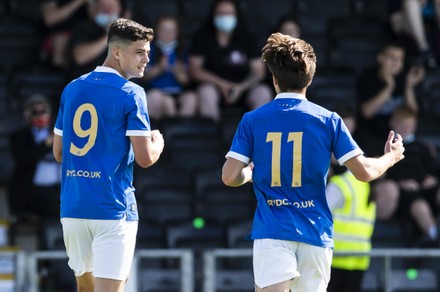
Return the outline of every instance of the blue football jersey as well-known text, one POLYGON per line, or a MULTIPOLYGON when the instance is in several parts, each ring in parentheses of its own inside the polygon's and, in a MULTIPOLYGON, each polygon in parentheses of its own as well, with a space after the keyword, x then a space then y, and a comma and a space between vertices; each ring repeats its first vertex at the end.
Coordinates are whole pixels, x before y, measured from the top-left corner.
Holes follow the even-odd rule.
POLYGON ((306 100, 304 96, 292 93, 280 93, 272 102, 244 115, 238 127, 230 149, 226 156, 248 163, 252 161, 254 166, 252 179, 257 200, 257 204, 251 236, 252 239, 267 238, 297 241, 323 247, 332 247, 332 217, 326 199, 325 188, 332 152, 341 165, 353 157, 363 153, 351 136, 341 118, 336 114, 306 100))
POLYGON ((84 75, 68 84, 62 94, 59 111, 54 130, 55 134, 62 136, 63 149, 62 154, 61 217, 96 219, 121 219, 125 217, 129 220, 138 220, 137 206, 132 183, 133 173, 134 153, 128 136, 147 136, 151 135, 145 92, 140 86, 123 78, 116 70, 106 67, 99 66, 89 74, 84 75))

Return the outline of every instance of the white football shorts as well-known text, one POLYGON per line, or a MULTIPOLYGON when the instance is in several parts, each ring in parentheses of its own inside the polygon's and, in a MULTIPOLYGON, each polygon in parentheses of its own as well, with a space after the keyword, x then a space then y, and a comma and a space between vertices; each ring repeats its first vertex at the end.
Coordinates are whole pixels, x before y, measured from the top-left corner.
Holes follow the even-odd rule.
POLYGON ((332 248, 325 248, 294 241, 267 239, 255 239, 253 246, 253 259, 254 277, 255 283, 258 287, 263 288, 293 279, 291 286, 291 291, 312 292, 325 292, 330 278, 331 265, 333 253, 332 248))
POLYGON ((67 254, 69 259, 68 264, 70 268, 74 271, 76 277, 82 276, 85 273, 92 272, 94 277, 126 281, 129 274, 134 254, 138 225, 138 221, 114 220, 99 220, 68 218, 62 218, 63 234, 67 254))

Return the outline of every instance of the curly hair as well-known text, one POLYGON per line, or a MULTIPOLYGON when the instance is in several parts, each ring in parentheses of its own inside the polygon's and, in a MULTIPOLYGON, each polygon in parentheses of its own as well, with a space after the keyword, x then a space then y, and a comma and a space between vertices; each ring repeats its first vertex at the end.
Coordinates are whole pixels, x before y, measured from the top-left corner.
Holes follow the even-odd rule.
POLYGON ((272 74, 275 78, 281 91, 285 92, 289 90, 301 90, 309 85, 315 73, 316 67, 316 56, 313 47, 303 40, 279 33, 273 33, 267 40, 266 44, 262 50, 262 59, 267 65, 272 74))
POLYGON ((132 20, 123 18, 119 18, 114 20, 110 26, 108 33, 108 43, 117 40, 119 41, 132 42, 140 40, 144 40, 150 42, 152 41, 154 36, 154 32, 152 28, 148 28, 132 20))

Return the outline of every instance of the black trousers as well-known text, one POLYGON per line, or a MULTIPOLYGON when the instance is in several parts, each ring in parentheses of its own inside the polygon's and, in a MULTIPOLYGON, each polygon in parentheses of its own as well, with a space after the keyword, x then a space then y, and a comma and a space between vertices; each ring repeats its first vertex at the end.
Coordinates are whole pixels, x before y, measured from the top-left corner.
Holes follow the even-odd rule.
POLYGON ((326 292, 361 292, 362 279, 365 271, 357 270, 345 270, 341 269, 331 268, 331 272, 330 281, 326 292))

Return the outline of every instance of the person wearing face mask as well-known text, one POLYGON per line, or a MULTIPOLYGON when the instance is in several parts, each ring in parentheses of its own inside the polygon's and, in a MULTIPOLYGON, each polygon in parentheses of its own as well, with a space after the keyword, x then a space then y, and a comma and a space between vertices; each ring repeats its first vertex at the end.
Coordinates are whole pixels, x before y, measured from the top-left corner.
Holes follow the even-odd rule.
POLYGON ((77 26, 72 35, 69 43, 71 64, 70 72, 70 77, 75 78, 83 74, 91 71, 97 66, 104 62, 107 52, 107 39, 106 34, 109 27, 113 20, 117 19, 123 12, 123 7, 120 0, 96 0, 90 6, 90 20, 82 22, 77 26))
POLYGON ((10 183, 10 192, 9 203, 11 212, 18 220, 23 219, 27 219, 36 215, 38 219, 53 218, 59 218, 59 212, 60 168, 53 156, 52 151, 53 136, 52 129, 52 109, 50 101, 44 96, 39 94, 35 94, 27 98, 23 105, 23 114, 25 126, 11 135, 10 142, 12 154, 15 161, 15 168, 10 183))
POLYGON ((190 88, 192 81, 189 76, 188 71, 188 57, 180 36, 179 23, 176 17, 169 15, 165 15, 158 18, 155 25, 156 39, 152 42, 150 55, 151 60, 147 67, 143 78, 140 83, 147 88, 147 96, 151 119, 157 121, 164 117, 192 117, 196 115, 198 106, 198 102, 196 94, 190 88))
POLYGON ((409 244, 414 244, 420 247, 438 247, 439 240, 437 227, 435 219, 439 212, 439 205, 440 193, 436 163, 436 156, 431 146, 417 138, 416 134, 417 128, 417 114, 411 109, 405 106, 401 106, 396 109, 391 116, 390 123, 391 128, 402 136, 405 149, 405 159, 387 172, 383 184, 388 184, 390 189, 397 189, 399 201, 395 216, 405 218, 410 217, 415 223, 417 227, 417 232, 421 235, 415 243, 411 237, 409 244))
POLYGON ((221 107, 238 106, 251 110, 269 102, 272 98, 272 91, 267 84, 262 83, 266 70, 260 59, 260 50, 254 37, 245 29, 237 0, 215 0, 212 5, 210 15, 204 25, 194 34, 190 50, 190 72, 198 87, 200 116, 212 118, 215 122, 220 120, 221 107))

